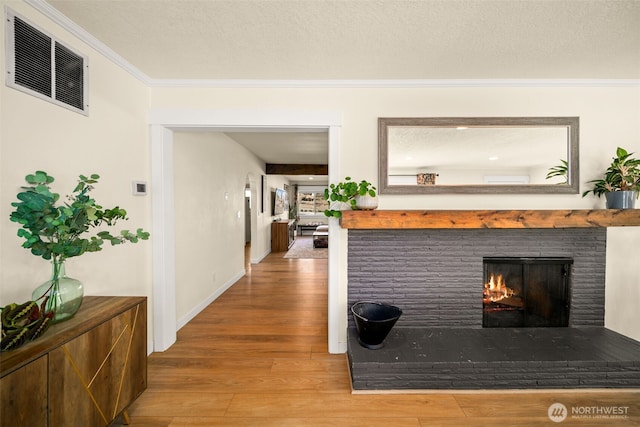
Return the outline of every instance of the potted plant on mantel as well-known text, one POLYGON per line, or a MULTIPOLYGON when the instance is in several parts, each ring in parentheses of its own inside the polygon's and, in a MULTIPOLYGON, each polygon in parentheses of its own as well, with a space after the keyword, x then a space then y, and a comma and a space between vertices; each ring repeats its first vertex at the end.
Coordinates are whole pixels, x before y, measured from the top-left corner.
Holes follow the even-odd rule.
POLYGON ((636 159, 631 156, 635 153, 630 153, 619 146, 616 151, 616 155, 607 169, 602 179, 593 180, 588 182, 594 184, 592 189, 586 191, 581 195, 584 197, 590 193, 599 197, 604 195, 606 199, 606 207, 609 209, 633 209, 640 190, 640 159, 636 159))
POLYGON ((376 209, 378 204, 377 201, 376 187, 364 179, 358 183, 352 180, 347 176, 344 181, 336 184, 331 184, 324 192, 325 199, 329 204, 329 208, 323 212, 328 217, 341 218, 343 208, 357 210, 369 210, 376 209))
POLYGON ((135 243, 149 238, 149 233, 140 228, 133 232, 124 229, 114 236, 103 227, 110 227, 122 220, 127 220, 127 212, 120 207, 102 208, 89 194, 100 175, 93 174, 88 177, 81 174, 77 185, 65 203, 56 205, 60 198, 59 194, 51 192, 50 185, 55 179, 42 170, 24 177, 30 186, 22 187, 23 191, 17 194, 18 201, 11 204, 15 209, 10 215, 10 220, 22 225, 16 234, 25 240, 22 246, 30 250, 32 254, 51 261, 52 267, 51 279, 34 290, 32 296, 32 300, 20 305, 10 304, 2 308, 2 350, 12 349, 31 339, 35 339, 42 332, 34 333, 47 324, 67 319, 73 316, 80 307, 83 296, 83 287, 80 281, 66 277, 64 263, 67 258, 76 257, 88 252, 100 251, 104 242, 108 241, 113 245, 118 245, 126 242, 135 243), (93 235, 87 236, 90 230, 99 227, 104 228, 93 235), (42 301, 39 308, 37 301, 42 301))

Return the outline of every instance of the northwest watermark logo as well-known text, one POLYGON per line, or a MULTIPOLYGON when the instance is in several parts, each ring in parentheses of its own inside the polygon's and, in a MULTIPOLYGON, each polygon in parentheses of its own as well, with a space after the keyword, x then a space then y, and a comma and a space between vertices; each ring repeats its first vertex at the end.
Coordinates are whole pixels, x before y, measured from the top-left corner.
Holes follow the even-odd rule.
POLYGON ((556 402, 551 405, 548 409, 548 416, 551 421, 558 423, 562 422, 569 417, 576 419, 624 419, 628 418, 629 406, 596 406, 598 405, 590 406, 586 405, 582 406, 572 406, 569 410, 564 404, 556 402))
POLYGON ((564 404, 560 403, 553 403, 548 409, 548 415, 550 419, 554 422, 559 423, 563 421, 567 418, 568 414, 567 408, 564 404))

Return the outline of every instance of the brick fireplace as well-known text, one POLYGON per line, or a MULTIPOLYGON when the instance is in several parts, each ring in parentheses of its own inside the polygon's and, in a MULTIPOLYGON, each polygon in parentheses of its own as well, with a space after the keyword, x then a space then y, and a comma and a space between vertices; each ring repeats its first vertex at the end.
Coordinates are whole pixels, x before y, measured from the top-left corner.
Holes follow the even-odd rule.
MULTIPOLYGON (((587 221, 578 226, 556 226, 568 217, 564 210, 557 223, 546 219, 548 225, 531 228, 522 225, 523 215, 508 215, 520 224, 495 221, 495 216, 484 216, 474 228, 464 221, 464 226, 449 228, 424 221, 425 215, 418 216, 420 223, 416 227, 402 215, 400 225, 394 227, 382 220, 378 229, 369 222, 361 227, 343 219, 343 227, 349 228, 348 243, 348 305, 365 300, 389 303, 402 309, 404 313, 387 339, 385 349, 372 351, 358 346, 353 320, 349 318, 349 357, 354 389, 430 389, 640 387, 640 343, 604 328, 606 245, 606 227, 587 221), (567 277, 567 327, 558 327, 553 322, 542 327, 483 328, 483 292, 488 259, 516 260, 564 260, 567 277)), ((636 212, 631 222, 640 221, 636 212)))
POLYGON ((600 228, 586 229, 514 229, 444 230, 350 230, 348 252, 349 303, 368 299, 381 300, 403 308, 403 316, 398 322, 397 327, 458 327, 481 328, 483 317, 482 292, 484 281, 483 259, 487 257, 566 257, 573 258, 570 326, 604 326, 605 257, 606 253, 606 230, 600 228))
POLYGON ((397 327, 455 327, 482 328, 482 292, 484 281, 483 258, 488 257, 566 257, 573 258, 570 326, 604 326, 604 287, 606 240, 606 230, 602 228, 556 229, 405 230, 349 230, 349 304, 366 299, 382 300, 402 308, 403 314, 397 327))

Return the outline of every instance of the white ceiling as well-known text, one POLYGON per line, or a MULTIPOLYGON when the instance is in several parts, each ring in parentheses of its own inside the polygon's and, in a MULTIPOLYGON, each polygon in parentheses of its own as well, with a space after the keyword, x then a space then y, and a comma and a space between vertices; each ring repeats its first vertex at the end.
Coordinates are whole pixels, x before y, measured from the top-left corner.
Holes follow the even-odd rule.
MULTIPOLYGON (((271 132, 227 132, 226 134, 267 163, 280 164, 319 164, 324 165, 328 164, 328 133, 324 131, 308 132, 291 131, 286 132, 279 131, 271 132)), ((327 176, 305 175, 303 176, 286 176, 291 182, 308 185, 327 185, 327 176)))
MULTIPOLYGON (((97 39, 150 79, 157 81, 195 79, 214 81, 244 80, 269 81, 353 81, 457 79, 640 79, 640 0, 273 0, 47 0, 49 4, 97 39)), ((268 162, 287 158, 289 163, 324 163, 327 158, 326 133, 282 134, 229 134, 268 162), (304 137, 291 143, 294 136, 304 137)))
POLYGON ((250 0, 129 0, 107 1, 83 0, 48 0, 50 4, 153 79, 278 79, 292 80, 357 79, 636 79, 640 77, 640 0, 250 0))

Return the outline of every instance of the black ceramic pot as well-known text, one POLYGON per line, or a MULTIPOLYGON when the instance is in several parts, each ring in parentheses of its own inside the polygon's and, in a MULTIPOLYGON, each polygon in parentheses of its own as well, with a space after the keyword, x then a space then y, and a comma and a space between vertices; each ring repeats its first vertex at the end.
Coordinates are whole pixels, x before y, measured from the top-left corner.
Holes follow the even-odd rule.
POLYGON ((357 302, 351 307, 351 311, 354 317, 355 322, 360 344, 369 349, 378 349, 384 346, 384 340, 403 312, 400 308, 390 305, 373 302, 357 302))

